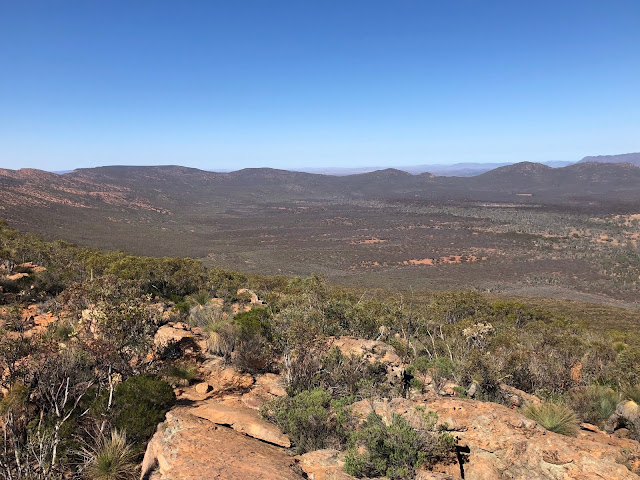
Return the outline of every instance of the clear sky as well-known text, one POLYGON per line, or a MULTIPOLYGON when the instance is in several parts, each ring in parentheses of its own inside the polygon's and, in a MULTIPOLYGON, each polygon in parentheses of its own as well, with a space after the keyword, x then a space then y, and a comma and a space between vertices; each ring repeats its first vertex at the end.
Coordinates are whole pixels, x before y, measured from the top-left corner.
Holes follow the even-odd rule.
POLYGON ((485 1, 267 0, 192 1, 188 0, 0 0, 0 168, 32 167, 53 170, 112 164, 178 164, 214 170, 258 166, 285 168, 336 166, 397 166, 433 163, 577 160, 586 155, 640 151, 640 0, 485 1))

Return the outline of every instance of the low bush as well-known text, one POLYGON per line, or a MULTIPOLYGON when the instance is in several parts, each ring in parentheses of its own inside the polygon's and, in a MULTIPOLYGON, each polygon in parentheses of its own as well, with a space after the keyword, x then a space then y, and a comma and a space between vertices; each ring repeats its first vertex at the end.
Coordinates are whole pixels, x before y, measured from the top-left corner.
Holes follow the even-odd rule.
POLYGON ((578 419, 574 411, 564 405, 550 402, 546 402, 539 405, 529 404, 523 408, 522 413, 529 418, 535 421, 548 430, 552 432, 567 436, 575 436, 578 431, 578 419))
POLYGON ((640 384, 637 385, 631 386, 630 386, 625 389, 624 389, 623 393, 624 399, 631 400, 635 402, 636 403, 640 404, 640 384))
POLYGON ((333 402, 330 394, 321 387, 310 391, 303 391, 293 397, 285 397, 279 398, 264 406, 262 410, 263 416, 279 426, 289 437, 296 448, 298 454, 325 448, 335 448, 345 444, 352 420, 344 405, 349 401, 333 402))
POLYGON ((621 398, 620 394, 608 386, 593 385, 571 391, 566 398, 569 404, 582 421, 600 426, 613 414, 621 398))
POLYGON ((175 386, 187 386, 197 379, 198 379, 199 375, 198 369, 196 365, 189 362, 184 361, 180 362, 173 362, 167 365, 162 371, 162 376, 165 381, 175 386))
POLYGON ((149 375, 137 375, 129 378, 115 388, 113 399, 112 411, 110 415, 114 427, 120 430, 128 430, 131 442, 141 446, 152 436, 156 429, 157 425, 163 421, 166 413, 175 403, 176 399, 173 389, 168 383, 156 377, 149 375))
POLYGON ((414 479, 416 469, 424 464, 430 464, 445 459, 451 455, 454 449, 455 440, 450 434, 441 432, 436 423, 437 417, 433 413, 424 415, 418 428, 414 428, 404 417, 394 414, 389 425, 385 425, 380 416, 373 411, 352 437, 352 445, 345 459, 345 471, 351 475, 360 478, 386 476, 393 480, 414 479))

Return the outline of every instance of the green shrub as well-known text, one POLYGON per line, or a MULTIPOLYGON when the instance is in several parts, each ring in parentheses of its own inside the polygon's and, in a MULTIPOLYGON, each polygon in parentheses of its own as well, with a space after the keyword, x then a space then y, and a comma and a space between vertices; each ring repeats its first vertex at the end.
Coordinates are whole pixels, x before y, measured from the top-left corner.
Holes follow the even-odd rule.
POLYGON ((132 480, 137 478, 135 455, 131 445, 127 443, 126 435, 123 431, 119 431, 114 429, 109 436, 100 433, 96 438, 93 445, 88 445, 83 448, 80 453, 83 459, 84 471, 89 479, 94 480, 132 480))
POLYGON ((352 445, 345 459, 345 471, 351 475, 360 478, 386 476, 393 480, 400 480, 411 479, 415 477, 415 469, 424 464, 429 464, 448 457, 453 451, 455 440, 450 434, 440 432, 436 424, 437 416, 432 413, 423 416, 419 428, 414 428, 404 417, 394 414, 388 426, 384 424, 381 417, 372 411, 352 438, 352 445), (363 447, 364 451, 358 452, 357 446, 363 447))
POLYGON ((169 383, 175 386, 187 386, 195 380, 199 378, 199 374, 197 365, 185 361, 180 362, 175 362, 171 363, 164 368, 162 372, 163 378, 169 383))
POLYGON ((331 395, 325 390, 320 387, 310 391, 304 391, 293 397, 287 397, 279 398, 264 406, 262 410, 263 416, 279 426, 289 437, 296 448, 298 454, 320 449, 340 446, 346 442, 346 434, 350 430, 347 426, 351 418, 345 407, 345 402, 332 402, 331 395))
POLYGON ((147 441, 154 433, 158 424, 163 421, 166 413, 175 403, 176 398, 172 388, 168 383, 156 377, 148 375, 137 375, 129 378, 115 388, 111 416, 112 422, 115 428, 128 431, 130 439, 133 443, 141 444, 147 441))
POLYGON ((640 404, 640 384, 636 385, 627 387, 623 392, 623 395, 625 399, 634 401, 636 403, 640 404))
POLYGON ((552 432, 567 436, 576 436, 578 429, 578 419, 574 411, 563 405, 550 402, 546 402, 539 405, 529 404, 522 409, 522 413, 529 418, 535 421, 548 430, 552 432))
POLYGON ((269 313, 266 308, 254 308, 248 311, 238 313, 233 319, 233 323, 236 330, 236 334, 239 340, 244 340, 259 335, 266 337, 270 337, 270 330, 269 313))
POLYGON ((57 339, 61 340, 65 340, 69 338, 74 332, 74 326, 70 322, 66 321, 61 321, 57 323, 53 329, 53 336, 57 339))
POLYGON ((619 393, 615 391, 610 387, 598 385, 594 385, 572 391, 568 396, 568 402, 572 408, 583 421, 592 424, 601 426, 601 424, 613 414, 621 398, 619 393))

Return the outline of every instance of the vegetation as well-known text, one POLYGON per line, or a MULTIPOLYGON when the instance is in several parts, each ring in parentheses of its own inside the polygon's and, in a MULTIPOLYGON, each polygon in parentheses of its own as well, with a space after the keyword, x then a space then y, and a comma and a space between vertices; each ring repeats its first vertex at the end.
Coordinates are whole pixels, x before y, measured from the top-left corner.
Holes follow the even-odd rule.
POLYGON ((614 413, 617 406, 621 399, 621 394, 610 387, 601 385, 592 385, 571 391, 567 396, 569 404, 582 421, 602 427, 607 419, 614 413))
POLYGON ((530 404, 523 408, 523 414, 528 417, 534 420, 548 430, 555 433, 568 436, 576 436, 578 429, 578 419, 575 413, 569 408, 564 405, 550 402, 548 402, 538 405, 530 404))
POLYGON ((419 426, 415 428, 402 416, 394 414, 387 426, 380 416, 372 412, 352 437, 353 446, 346 457, 345 466, 346 472, 358 478, 386 476, 393 480, 401 480, 414 478, 416 468, 422 465, 444 460, 451 457, 455 441, 452 435, 441 431, 436 425, 437 416, 433 413, 423 416, 419 426), (360 454, 356 446, 362 446, 365 450, 360 454))
POLYGON ((277 399, 263 408, 263 415, 278 425, 290 438, 296 447, 296 452, 300 454, 319 449, 340 447, 346 443, 349 427, 351 420, 348 413, 340 402, 332 402, 331 395, 325 390, 320 387, 310 391, 304 391, 292 397, 286 397, 277 399))
POLYGON ((127 379, 116 387, 113 400, 112 413, 112 422, 115 427, 123 430, 127 429, 131 441, 141 444, 147 441, 155 431, 156 427, 164 418, 165 414, 175 403, 176 399, 173 390, 166 382, 149 375, 137 375, 127 379))
POLYGON ((135 462, 135 456, 131 447, 127 442, 126 433, 113 429, 108 437, 103 433, 99 433, 95 439, 95 443, 82 449, 80 453, 83 459, 83 471, 90 480, 132 480, 137 478, 137 466, 135 462))
POLYGON ((349 449, 347 468, 355 475, 387 475, 394 478, 411 478, 418 466, 451 454, 451 440, 432 417, 421 415, 418 423, 398 416, 386 424, 373 415, 356 428, 359 420, 350 414, 350 404, 358 400, 409 395, 455 383, 455 394, 502 403, 502 384, 550 399, 561 399, 577 412, 551 402, 524 410, 549 430, 565 434, 574 433, 577 419, 602 426, 620 398, 638 399, 640 341, 630 323, 619 322, 620 328, 593 328, 562 304, 507 300, 472 291, 423 292, 412 295, 336 287, 317 274, 304 278, 269 277, 235 273, 183 258, 151 258, 79 247, 60 241, 48 242, 0 224, 0 279, 20 268, 26 274, 0 291, 0 385, 6 393, 0 400, 0 415, 7 435, 0 439, 0 477, 64 478, 78 462, 78 452, 83 450, 86 473, 98 465, 103 473, 125 471, 128 460, 138 462, 147 442, 176 400, 172 387, 196 381, 198 373, 190 359, 169 347, 161 352, 154 351, 153 338, 158 328, 168 321, 182 321, 204 329, 209 335, 209 350, 246 372, 279 372, 285 380, 288 395, 264 407, 263 415, 288 433, 298 453, 325 447, 349 449), (387 343, 408 367, 400 381, 391 382, 388 366, 363 355, 346 355, 333 345, 337 336, 355 336, 387 343), (245 287, 255 292, 266 303, 243 312, 250 296, 237 292, 245 287), (52 323, 45 327, 35 325, 34 316, 51 313, 52 323))

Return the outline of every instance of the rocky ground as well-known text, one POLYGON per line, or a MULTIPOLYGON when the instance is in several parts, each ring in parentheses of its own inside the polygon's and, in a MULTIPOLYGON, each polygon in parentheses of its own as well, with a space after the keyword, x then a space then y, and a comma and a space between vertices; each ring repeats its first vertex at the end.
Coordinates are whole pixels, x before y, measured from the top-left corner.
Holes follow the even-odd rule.
MULTIPOLYGON (((169 324, 160 328, 156 337, 158 346, 173 341, 180 343, 191 353, 199 348, 201 382, 177 390, 178 404, 168 414, 148 445, 141 471, 141 478, 165 480, 215 478, 222 479, 289 479, 340 480, 352 478, 343 471, 344 453, 334 450, 318 450, 296 457, 292 452, 290 439, 274 425, 261 418, 259 408, 266 402, 286 394, 282 376, 271 374, 252 376, 225 364, 221 358, 205 354, 203 333, 182 324, 169 324)), ((521 415, 516 406, 526 401, 536 401, 526 394, 506 387, 502 393, 515 404, 513 408, 494 403, 458 398, 447 388, 407 398, 364 400, 352 405, 354 413, 364 417, 373 409, 387 422, 395 412, 411 420, 417 406, 436 412, 456 439, 457 460, 449 464, 435 466, 432 470, 418 472, 418 479, 527 479, 575 479, 585 480, 638 479, 640 470, 640 445, 627 437, 624 427, 609 434, 584 423, 577 437, 569 437, 549 432, 535 422, 521 415)), ((397 376, 401 365, 392 348, 381 342, 342 337, 333 341, 345 354, 363 354, 372 360, 386 361, 391 382, 397 376)))

